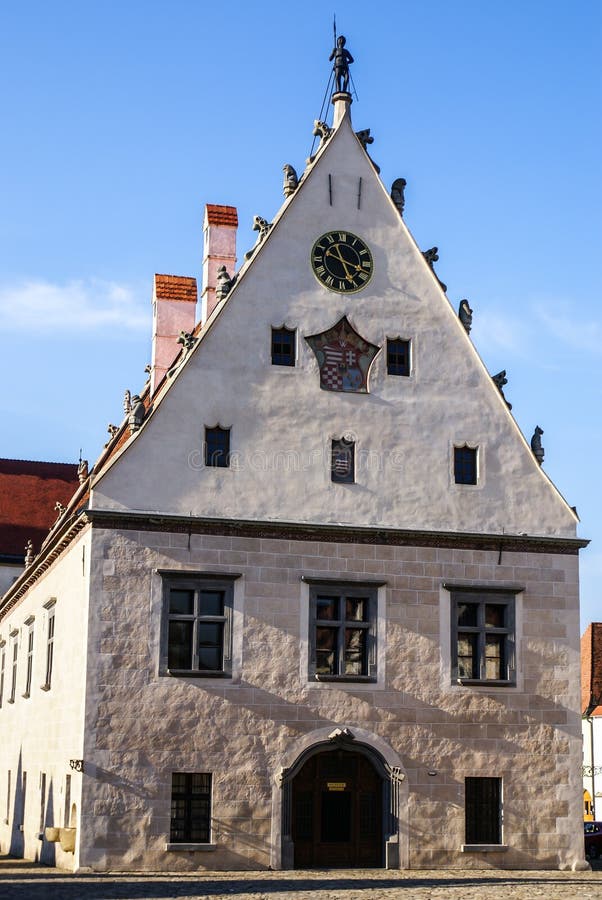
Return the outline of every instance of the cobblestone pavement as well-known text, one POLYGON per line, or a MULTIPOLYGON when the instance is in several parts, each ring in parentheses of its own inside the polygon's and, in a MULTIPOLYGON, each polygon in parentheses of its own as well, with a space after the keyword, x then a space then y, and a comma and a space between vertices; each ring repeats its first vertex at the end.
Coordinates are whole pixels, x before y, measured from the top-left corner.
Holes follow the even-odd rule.
POLYGON ((389 870, 340 870, 287 872, 273 872, 134 875, 111 874, 73 875, 26 861, 0 857, 0 900, 176 900, 232 900, 385 900, 518 900, 602 900, 602 869, 594 872, 518 871, 500 871, 416 870, 393 873, 389 870))

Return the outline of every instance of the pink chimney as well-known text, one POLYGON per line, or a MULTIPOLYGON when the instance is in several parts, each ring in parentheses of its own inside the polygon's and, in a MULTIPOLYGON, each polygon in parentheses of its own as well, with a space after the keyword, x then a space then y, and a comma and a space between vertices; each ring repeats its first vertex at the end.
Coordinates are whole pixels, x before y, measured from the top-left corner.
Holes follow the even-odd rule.
POLYGON ((182 347, 177 341, 182 331, 191 333, 195 326, 197 297, 197 283, 195 278, 160 274, 155 274, 153 294, 153 326, 151 372, 151 395, 153 394, 182 347))
POLYGON ((220 266, 224 265, 231 278, 235 274, 236 260, 236 232, 238 224, 237 208, 229 206, 206 204, 205 209, 203 228, 204 241, 203 264, 203 281, 201 315, 201 322, 205 323, 213 311, 216 305, 216 295, 217 273, 220 266))

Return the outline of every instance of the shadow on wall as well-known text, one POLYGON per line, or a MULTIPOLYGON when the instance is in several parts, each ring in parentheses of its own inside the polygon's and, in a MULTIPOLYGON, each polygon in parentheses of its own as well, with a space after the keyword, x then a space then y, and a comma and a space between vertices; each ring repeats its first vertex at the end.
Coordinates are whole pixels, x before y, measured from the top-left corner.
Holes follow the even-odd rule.
POLYGON ((12 818, 9 855, 16 857, 24 857, 24 815, 26 795, 26 773, 23 773, 22 766, 22 747, 19 752, 19 758, 15 781, 15 789, 12 818))
POLYGON ((45 828, 55 826, 54 809, 54 788, 52 778, 50 781, 42 825, 42 834, 44 835, 39 855, 39 860, 43 865, 56 866, 56 847, 55 843, 47 841, 45 837, 45 828))

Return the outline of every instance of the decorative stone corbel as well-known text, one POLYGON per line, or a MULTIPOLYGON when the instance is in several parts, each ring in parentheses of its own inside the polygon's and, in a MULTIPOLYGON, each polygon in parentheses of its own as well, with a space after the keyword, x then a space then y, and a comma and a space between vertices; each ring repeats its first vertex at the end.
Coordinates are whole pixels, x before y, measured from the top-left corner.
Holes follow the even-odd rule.
POLYGON ((364 129, 354 133, 361 143, 364 150, 367 154, 377 173, 380 173, 380 168, 373 160, 368 153, 367 146, 374 142, 374 138, 370 134, 370 129, 364 129))
POLYGON ((447 286, 441 280, 438 276, 434 269, 434 263, 439 260, 438 251, 438 247, 435 246, 426 251, 423 252, 423 255, 430 268, 442 289, 445 294, 447 291, 447 286))
POLYGON ((462 299, 459 305, 458 316, 467 334, 470 334, 472 323, 473 311, 470 306, 467 299, 462 299))
POLYGON ((132 398, 131 403, 131 410, 128 419, 128 425, 131 433, 133 433, 139 429, 143 423, 146 411, 144 404, 139 395, 135 394, 132 398))
POLYGON ((538 426, 536 426, 531 440, 531 449, 539 465, 541 466, 543 462, 545 452, 541 442, 541 437, 545 431, 538 426))
POLYGON ((256 242, 252 249, 245 254, 245 260, 249 260, 255 252, 257 248, 265 238, 273 225, 259 215, 255 215, 253 221, 253 230, 259 232, 256 242))
POLYGON ((298 186, 298 177, 295 168, 289 164, 285 164, 283 167, 284 175, 283 189, 284 197, 287 198, 294 193, 298 186))
POLYGON ((335 728, 328 736, 328 740, 335 743, 345 743, 350 742, 355 740, 355 735, 347 728, 335 728))
POLYGON ((399 214, 403 217, 403 213, 405 204, 405 197, 404 193, 407 182, 405 178, 397 178, 393 183, 391 187, 391 191, 390 195, 393 202, 398 210, 399 214))
POLYGON ((502 370, 491 378, 498 389, 507 406, 511 411, 512 405, 505 397, 503 389, 508 382, 506 375, 506 370, 502 370))

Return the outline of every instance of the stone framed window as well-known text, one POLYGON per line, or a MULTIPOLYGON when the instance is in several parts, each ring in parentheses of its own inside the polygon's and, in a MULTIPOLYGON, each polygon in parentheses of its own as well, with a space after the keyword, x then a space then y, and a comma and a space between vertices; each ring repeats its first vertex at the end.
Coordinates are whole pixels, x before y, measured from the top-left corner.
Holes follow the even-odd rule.
POLYGON ((205 465, 209 467, 230 467, 230 428, 223 428, 218 425, 214 427, 205 427, 205 439, 204 443, 205 459, 205 465))
POLYGON ((173 772, 172 777, 170 831, 170 842, 174 844, 209 844, 211 836, 211 809, 212 777, 211 773, 181 773, 173 772))
POLYGON ((45 681, 41 686, 43 690, 47 691, 51 690, 54 653, 55 621, 55 605, 56 601, 54 597, 44 605, 47 610, 46 641, 45 681))
POLYGON ((471 845, 502 845, 502 779, 497 777, 465 777, 465 849, 469 849, 471 845))
POLYGON ((411 368, 411 360, 410 355, 411 345, 410 341, 399 337, 395 338, 387 338, 386 346, 387 358, 387 374, 395 376, 409 376, 411 368))
POLYGON ((5 676, 6 666, 6 642, 0 639, 0 709, 2 709, 4 693, 5 676))
POLYGON ((11 648, 12 652, 11 675, 11 684, 10 693, 8 699, 8 703, 14 703, 16 697, 18 662, 18 630, 11 632, 11 648))
POLYGON ((26 677, 25 682, 25 689, 23 693, 23 698, 29 698, 31 693, 31 687, 33 670, 34 652, 34 621, 33 616, 26 620, 25 624, 28 626, 27 637, 26 677))
POLYGON ((284 325, 279 328, 272 327, 271 332, 271 364, 277 366, 281 366, 294 367, 296 354, 296 329, 287 329, 284 325))
POLYGON ((233 583, 238 575, 183 574, 182 576, 170 574, 163 576, 163 611, 161 645, 160 674, 175 676, 218 677, 232 677, 232 649, 233 583))
POLYGON ((515 593, 475 588, 451 590, 451 634, 452 682, 466 684, 510 685, 516 683, 515 636, 515 593))
POLYGON ((454 480, 456 484, 476 485, 478 478, 478 448, 466 445, 454 447, 454 480))
POLYGON ((309 600, 309 679, 321 681, 375 681, 377 673, 377 586, 354 583, 310 583, 309 600))
POLYGON ((355 483, 355 442, 344 438, 332 440, 331 449, 331 481, 335 483, 347 484, 351 484, 355 483))

